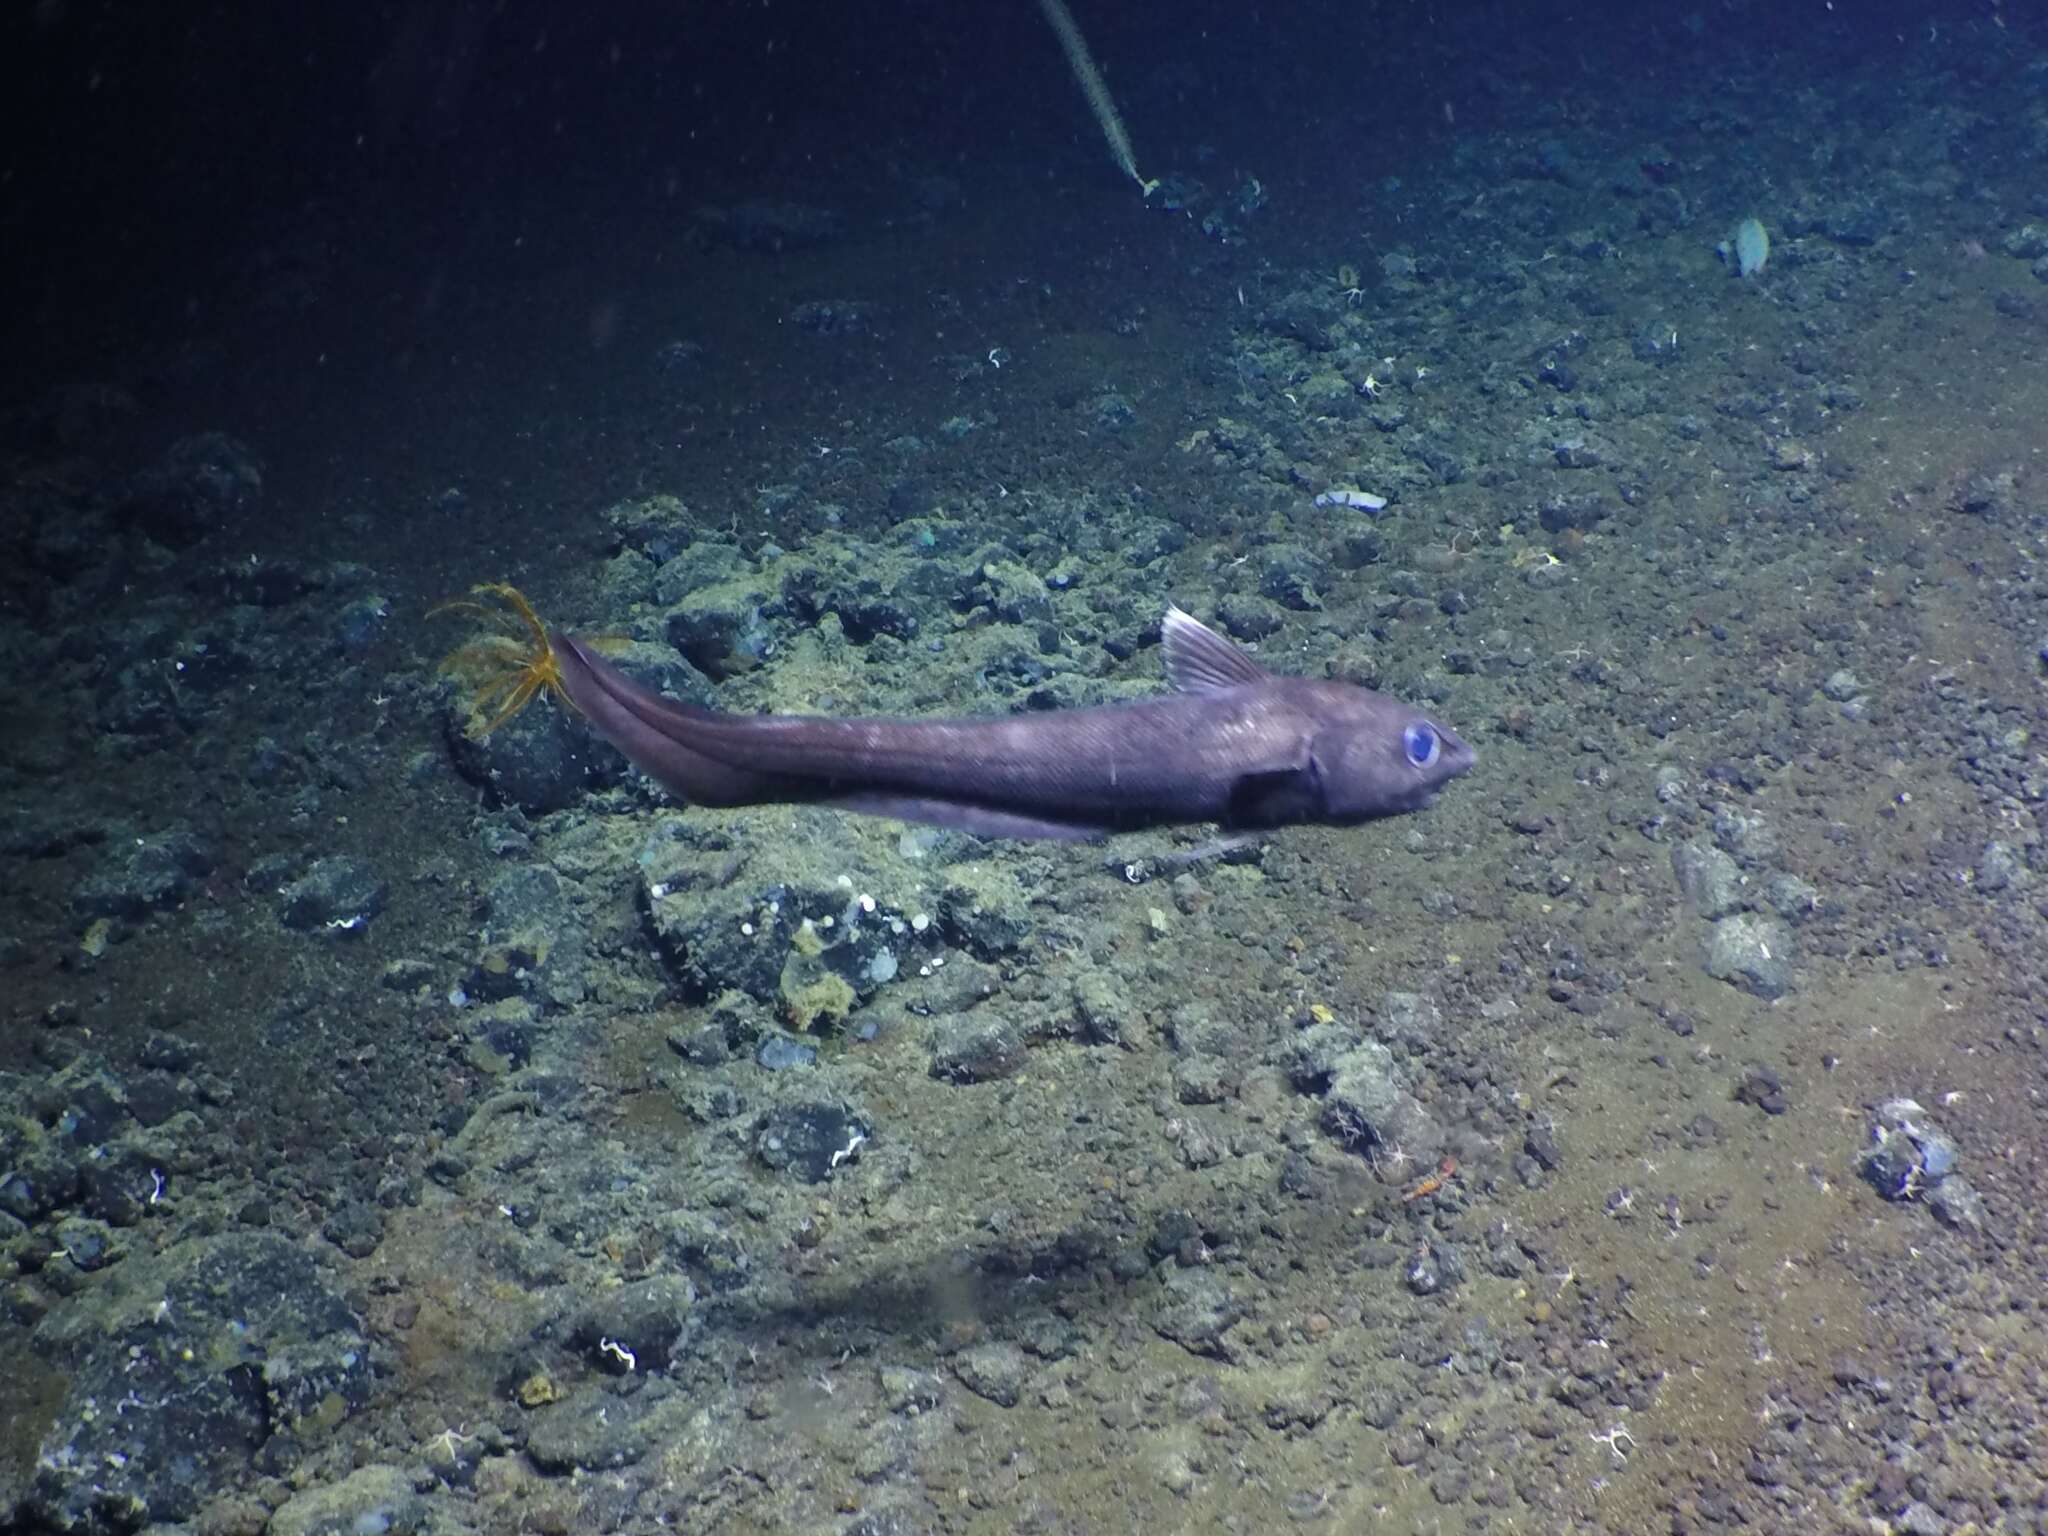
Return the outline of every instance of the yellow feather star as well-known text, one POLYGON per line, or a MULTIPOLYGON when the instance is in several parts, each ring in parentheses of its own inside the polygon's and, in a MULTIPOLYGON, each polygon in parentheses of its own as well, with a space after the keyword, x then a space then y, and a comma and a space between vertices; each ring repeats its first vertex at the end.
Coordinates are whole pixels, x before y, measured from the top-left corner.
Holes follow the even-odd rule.
POLYGON ((473 739, 482 740, 520 714, 539 693, 546 692, 568 706, 559 663, 545 626, 524 594, 508 583, 485 583, 472 588, 471 597, 442 603, 428 612, 429 618, 455 612, 478 618, 487 629, 456 648, 441 662, 441 670, 471 689, 464 732, 473 739))

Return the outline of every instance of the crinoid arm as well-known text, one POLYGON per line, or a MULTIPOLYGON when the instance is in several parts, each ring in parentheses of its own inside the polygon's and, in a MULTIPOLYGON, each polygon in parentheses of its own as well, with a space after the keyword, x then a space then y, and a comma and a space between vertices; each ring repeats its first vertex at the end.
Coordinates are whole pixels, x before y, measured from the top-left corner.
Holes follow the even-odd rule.
POLYGON ((567 705, 560 666, 545 625, 523 593, 508 583, 485 583, 472 588, 470 596, 439 604, 426 615, 462 614, 478 622, 480 632, 449 653, 439 668, 469 690, 464 733, 480 741, 519 715, 539 693, 548 692, 567 705))

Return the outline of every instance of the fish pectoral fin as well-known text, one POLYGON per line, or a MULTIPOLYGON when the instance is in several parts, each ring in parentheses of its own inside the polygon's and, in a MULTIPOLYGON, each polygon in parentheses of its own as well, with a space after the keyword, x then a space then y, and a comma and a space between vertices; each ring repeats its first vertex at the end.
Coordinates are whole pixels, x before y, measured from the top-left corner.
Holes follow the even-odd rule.
POLYGON ((1280 826, 1317 818, 1325 806, 1320 778, 1312 762, 1305 766, 1243 776, 1232 788, 1227 826, 1280 826))
POLYGON ((1168 683, 1179 693, 1206 693, 1268 681, 1271 676, 1240 648, 1177 607, 1169 604, 1162 622, 1162 646, 1168 683))
POLYGON ((1099 841, 1112 829, 1106 826, 1050 818, 973 803, 879 791, 864 791, 826 798, 823 803, 851 811, 966 832, 980 837, 1030 840, 1099 841))

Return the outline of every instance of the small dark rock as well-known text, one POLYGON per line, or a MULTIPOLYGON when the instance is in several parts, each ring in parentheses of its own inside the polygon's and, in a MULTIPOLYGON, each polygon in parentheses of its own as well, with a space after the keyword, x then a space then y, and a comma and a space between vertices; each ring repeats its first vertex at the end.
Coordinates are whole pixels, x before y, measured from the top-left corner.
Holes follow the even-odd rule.
POLYGON ((186 899, 214 866, 213 853, 190 831, 179 829, 151 836, 118 839, 109 844, 106 862, 83 882, 73 898, 74 908, 83 916, 138 918, 153 910, 168 910, 186 899))
POLYGON ((1281 1192, 1300 1199, 1313 1200, 1321 1196, 1323 1185, 1312 1163, 1300 1151, 1290 1151, 1282 1163, 1278 1182, 1281 1192))
POLYGON ((210 1496, 255 1474, 257 1455, 275 1436, 295 1440, 289 1426, 311 1416, 342 1418, 366 1402, 371 1385, 371 1355, 354 1316, 304 1248, 291 1237, 247 1233, 188 1241, 155 1257, 149 1270, 119 1290, 124 1264, 106 1277, 115 1284, 107 1306, 67 1321, 53 1313, 38 1332, 38 1347, 64 1375, 67 1395, 49 1419, 26 1494, 11 1516, 28 1528, 102 1534, 149 1524, 194 1520, 210 1496), (109 1405, 133 1399, 170 1406, 163 1412, 112 1412, 109 1405))
POLYGON ((1752 1105, 1773 1116, 1784 1114, 1789 1106, 1781 1079, 1771 1068, 1758 1063, 1752 1063, 1747 1066, 1733 1094, 1735 1102, 1752 1105))
POLYGON ((606 1470, 631 1465, 644 1457, 664 1432, 679 1431, 677 1399, 657 1396, 652 1390, 622 1395, 612 1383, 580 1390, 569 1397, 541 1408, 533 1416, 526 1439, 527 1454, 540 1469, 553 1473, 606 1470))
POLYGON ((622 1375, 630 1369, 659 1370, 668 1364, 691 1319, 696 1300, 696 1288, 686 1276, 666 1272, 602 1292, 580 1312, 570 1327, 571 1342, 588 1354, 600 1369, 622 1375))
POLYGON ((195 1064, 199 1055, 197 1045, 183 1037, 164 1031, 153 1031, 146 1039, 139 1054, 139 1059, 145 1067, 174 1072, 185 1071, 195 1064))
POLYGON ((116 1240, 113 1229, 104 1222, 84 1217, 71 1217, 59 1223, 55 1233, 58 1250, 79 1270, 88 1272, 100 1270, 117 1261, 123 1254, 116 1240))
POLYGON ((1019 1030, 1006 1020, 978 1013, 946 1021, 936 1032, 930 1068, 931 1076, 954 1083, 973 1083, 993 1081, 1013 1074, 1025 1061, 1025 1043, 1019 1030))
POLYGON ((1163 1293, 1154 1311, 1153 1326, 1162 1336, 1199 1355, 1224 1355, 1224 1335, 1243 1313, 1223 1278, 1211 1267, 1172 1269, 1163 1282, 1163 1293))
POLYGON ((872 1133, 869 1124, 842 1105, 814 1102, 778 1107, 763 1117, 754 1137, 755 1154, 769 1168, 792 1173, 810 1184, 824 1182, 838 1168, 856 1158, 872 1133))
MULTIPOLYGON (((814 1066, 818 1056, 817 1048, 784 1033, 774 1032, 764 1036, 756 1047, 754 1058, 757 1064, 765 1070, 778 1071, 814 1066)), ((722 1048, 724 1033, 711 1025, 699 1032, 701 1038, 715 1035, 722 1048)), ((686 1051, 693 1059, 707 1060, 686 1051)))
POLYGON ((350 1201, 336 1209, 322 1225, 322 1236, 353 1258, 365 1258, 375 1251, 383 1236, 383 1217, 376 1207, 364 1201, 350 1201))
POLYGON ((287 885, 281 895, 280 916, 286 926, 301 931, 321 930, 338 933, 356 932, 383 910, 389 889, 368 861, 344 854, 318 859, 300 878, 287 885))
POLYGON ((969 1390, 989 1401, 1006 1408, 1016 1406, 1022 1396, 1028 1368, 1023 1353, 1016 1345, 1004 1342, 991 1342, 968 1348, 953 1360, 954 1373, 969 1390))

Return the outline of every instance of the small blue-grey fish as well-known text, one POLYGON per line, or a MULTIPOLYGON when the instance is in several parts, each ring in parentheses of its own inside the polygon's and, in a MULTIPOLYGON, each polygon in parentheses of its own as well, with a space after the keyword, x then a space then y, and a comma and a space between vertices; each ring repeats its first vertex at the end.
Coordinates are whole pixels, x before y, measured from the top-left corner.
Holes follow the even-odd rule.
POLYGON ((1269 674, 1238 647, 1172 606, 1161 628, 1166 671, 1174 692, 1141 701, 999 717, 912 719, 732 715, 668 701, 626 677, 585 642, 559 631, 553 637, 564 693, 595 730, 678 799, 707 806, 810 802, 1001 837, 1091 839, 1124 829, 1201 822, 1254 828, 1306 822, 1346 824, 1423 809, 1445 784, 1472 769, 1476 754, 1458 735, 1419 710, 1358 685, 1269 674))

